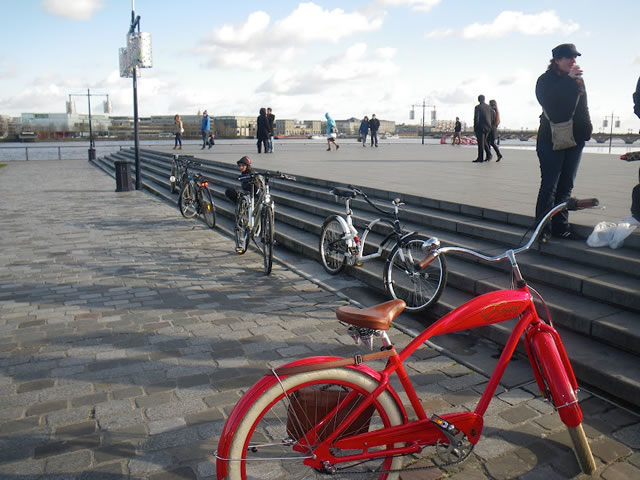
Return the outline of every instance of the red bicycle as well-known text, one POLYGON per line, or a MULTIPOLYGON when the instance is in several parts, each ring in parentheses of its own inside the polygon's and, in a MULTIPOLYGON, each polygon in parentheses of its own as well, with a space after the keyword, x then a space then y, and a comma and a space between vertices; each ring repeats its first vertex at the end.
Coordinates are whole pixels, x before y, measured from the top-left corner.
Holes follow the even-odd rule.
POLYGON ((354 474, 380 479, 397 479, 403 469, 404 456, 419 453, 427 447, 435 449, 434 461, 439 468, 461 462, 468 457, 481 435, 484 415, 521 337, 540 391, 555 407, 563 423, 567 426, 579 465, 586 474, 595 472, 595 463, 582 426, 582 412, 577 399, 578 385, 568 357, 557 331, 538 316, 532 297, 540 295, 524 281, 516 260, 516 255, 530 249, 551 217, 564 209, 574 210, 597 206, 599 201, 570 199, 551 210, 541 221, 527 244, 492 257, 462 247, 440 247, 438 240, 430 239, 423 245, 427 254, 420 264, 423 268, 440 255, 452 252, 471 255, 488 262, 510 261, 512 269, 512 288, 483 294, 457 308, 427 328, 398 353, 386 333, 392 322, 404 309, 406 303, 399 299, 368 308, 340 307, 337 311, 337 319, 350 325, 349 331, 356 340, 380 337, 383 344, 381 351, 351 358, 321 356, 302 359, 272 370, 245 393, 231 413, 223 429, 216 454, 218 479, 318 478, 332 475, 336 478, 353 478, 354 474), (402 363, 426 341, 435 336, 506 321, 514 318, 519 319, 505 346, 488 383, 474 411, 427 415, 402 363), (406 408, 390 381, 392 374, 396 375, 406 394, 416 419, 410 421, 406 408), (380 371, 369 368, 364 362, 387 357, 386 367, 380 371))

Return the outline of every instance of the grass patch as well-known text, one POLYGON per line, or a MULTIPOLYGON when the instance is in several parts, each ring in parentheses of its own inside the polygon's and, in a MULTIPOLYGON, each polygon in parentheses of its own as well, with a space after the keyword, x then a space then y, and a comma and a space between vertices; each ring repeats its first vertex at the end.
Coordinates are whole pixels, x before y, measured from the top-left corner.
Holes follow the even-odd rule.
POLYGON ((7 164, 0 163, 0 168, 5 167, 7 164))

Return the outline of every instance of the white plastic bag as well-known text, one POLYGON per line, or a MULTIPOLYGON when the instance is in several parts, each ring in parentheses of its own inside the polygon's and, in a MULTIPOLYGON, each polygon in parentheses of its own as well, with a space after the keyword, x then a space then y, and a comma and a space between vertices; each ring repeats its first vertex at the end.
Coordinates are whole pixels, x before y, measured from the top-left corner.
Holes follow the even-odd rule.
POLYGON ((591 247, 597 247, 608 246, 613 249, 617 249, 623 245, 624 241, 637 227, 640 223, 632 217, 628 217, 617 224, 612 222, 599 222, 595 227, 593 231, 587 239, 587 244, 591 247))
POLYGON ((617 224, 612 222, 607 222, 603 221, 598 223, 595 227, 593 231, 589 236, 586 241, 587 245, 591 247, 600 247, 607 246, 613 238, 614 233, 617 226, 617 224))

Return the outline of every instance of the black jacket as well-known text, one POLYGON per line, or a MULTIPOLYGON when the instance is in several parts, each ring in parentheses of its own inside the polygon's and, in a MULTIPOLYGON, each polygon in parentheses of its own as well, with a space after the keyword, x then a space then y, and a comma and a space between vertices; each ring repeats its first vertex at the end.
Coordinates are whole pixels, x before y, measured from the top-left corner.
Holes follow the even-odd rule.
POLYGON ((269 132, 270 136, 273 136, 274 135, 274 131, 275 115, 273 114, 267 114, 268 123, 269 127, 269 132))
MULTIPOLYGON (((538 78, 536 86, 536 96, 540 104, 546 112, 552 122, 557 123, 569 121, 575 106, 575 113, 573 117, 573 131, 576 142, 584 142, 590 139, 593 129, 589 114, 586 91, 581 95, 578 90, 578 81, 582 82, 582 79, 576 80, 564 74, 559 74, 552 70, 549 70, 538 78), (580 97, 577 106, 575 101, 580 97)), ((537 139, 537 143, 552 143, 550 124, 545 115, 541 113, 537 139)))
POLYGON ((372 119, 370 119, 368 125, 372 133, 373 132, 377 132, 380 126, 380 121, 376 118, 372 119))
POLYGON ((487 104, 483 102, 477 105, 474 110, 474 132, 488 132, 491 130, 492 120, 492 111, 491 107, 487 104))
POLYGON ((269 138, 270 134, 268 119, 266 115, 261 115, 257 117, 257 138, 263 140, 269 138))

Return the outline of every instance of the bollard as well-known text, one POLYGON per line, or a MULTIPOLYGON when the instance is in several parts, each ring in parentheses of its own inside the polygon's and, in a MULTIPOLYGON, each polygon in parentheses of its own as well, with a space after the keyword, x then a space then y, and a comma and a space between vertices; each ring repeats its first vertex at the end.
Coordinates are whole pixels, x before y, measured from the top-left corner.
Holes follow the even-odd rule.
POLYGON ((124 161, 114 161, 115 168, 116 186, 116 192, 120 192, 129 191, 133 190, 131 175, 131 163, 124 161))
POLYGON ((95 161, 96 159, 96 152, 95 148, 89 148, 88 151, 88 161, 95 161))

